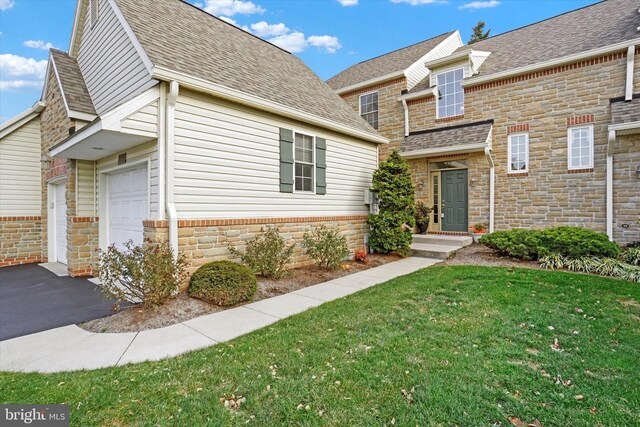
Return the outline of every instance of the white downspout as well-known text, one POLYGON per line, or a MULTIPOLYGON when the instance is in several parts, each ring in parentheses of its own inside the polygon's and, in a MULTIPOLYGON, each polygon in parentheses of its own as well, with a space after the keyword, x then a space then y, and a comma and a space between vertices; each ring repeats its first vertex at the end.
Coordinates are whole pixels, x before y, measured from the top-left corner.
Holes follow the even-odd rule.
POLYGON ((168 96, 166 110, 166 206, 169 223, 169 242, 175 256, 178 257, 178 222, 177 213, 174 202, 174 175, 175 153, 174 147, 175 143, 175 107, 179 91, 179 85, 177 81, 171 81, 168 96))
POLYGON ((494 208, 495 188, 495 167, 494 162, 491 155, 491 148, 487 146, 484 151, 487 159, 490 165, 490 179, 489 210, 489 233, 492 233, 494 230, 494 218, 495 212, 494 208))
POLYGON ((616 131, 610 129, 608 139, 606 165, 606 231, 610 240, 613 241, 613 147, 616 140, 616 131))
POLYGON ((166 85, 164 82, 160 84, 159 92, 160 94, 158 108, 159 113, 158 124, 157 157, 158 167, 158 209, 157 220, 164 220, 166 216, 165 214, 166 208, 165 201, 166 189, 165 172, 166 158, 166 111, 166 102, 167 98, 166 85))
POLYGON ((407 136, 409 135, 409 114, 408 107, 406 99, 402 99, 401 101, 403 106, 404 114, 404 126, 405 130, 404 135, 407 136))
POLYGON ((626 79, 625 92, 625 100, 628 101, 632 100, 633 96, 634 67, 635 45, 628 46, 627 57, 626 79))

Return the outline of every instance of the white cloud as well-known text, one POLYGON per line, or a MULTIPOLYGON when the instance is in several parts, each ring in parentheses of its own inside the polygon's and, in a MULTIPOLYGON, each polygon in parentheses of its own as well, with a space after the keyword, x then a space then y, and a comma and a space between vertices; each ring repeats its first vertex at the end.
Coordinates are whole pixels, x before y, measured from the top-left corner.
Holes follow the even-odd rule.
POLYGON ((480 9, 497 7, 500 3, 500 1, 496 0, 490 0, 486 1, 474 1, 467 3, 466 3, 461 6, 459 6, 459 9, 473 9, 475 10, 480 9))
POLYGON ((304 34, 299 32, 294 32, 289 34, 278 36, 268 40, 268 41, 277 46, 292 53, 297 53, 301 52, 305 50, 307 46, 307 41, 304 34))
POLYGON ((265 9, 257 5, 250 1, 236 0, 206 0, 203 6, 201 2, 196 5, 201 5, 206 12, 218 16, 222 15, 227 16, 233 16, 237 14, 249 15, 254 14, 261 14, 265 12, 265 9))
POLYGON ((40 49, 44 50, 48 50, 52 48, 56 48, 49 42, 45 43, 44 41, 40 40, 29 40, 24 42, 23 41, 23 45, 30 48, 40 49))
POLYGON ((438 0, 391 0, 392 3, 406 3, 411 5, 412 6, 422 5, 427 4, 441 3, 444 1, 438 0))
POLYGON ((242 29, 247 32, 251 33, 251 30, 246 26, 241 25, 237 23, 234 19, 224 16, 223 16, 218 17, 218 18, 230 24, 242 29))
POLYGON ((0 11, 5 11, 11 8, 15 5, 15 2, 12 0, 0 0, 0 11))
POLYGON ((47 60, 36 60, 32 58, 27 58, 11 54, 0 54, 0 90, 5 91, 5 90, 25 88, 33 88, 41 86, 46 72, 47 64, 47 60))
POLYGON ((358 0, 338 0, 338 1, 341 5, 346 7, 351 6, 355 6, 358 4, 358 0))
POLYGON ((290 29, 286 27, 284 23, 273 24, 269 24, 264 21, 251 24, 251 28, 256 35, 260 37, 278 36, 290 33, 290 29))
POLYGON ((318 47, 324 49, 329 53, 334 53, 342 47, 337 37, 333 36, 324 35, 322 36, 310 36, 307 40, 308 44, 312 46, 318 47))

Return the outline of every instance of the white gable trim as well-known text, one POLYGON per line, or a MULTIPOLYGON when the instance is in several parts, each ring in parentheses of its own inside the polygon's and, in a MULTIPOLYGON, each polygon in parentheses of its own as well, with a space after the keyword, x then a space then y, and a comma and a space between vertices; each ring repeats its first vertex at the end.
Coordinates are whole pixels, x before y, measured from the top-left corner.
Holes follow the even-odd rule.
POLYGON ((0 138, 3 138, 13 132, 29 122, 40 114, 45 105, 43 101, 37 101, 30 109, 26 110, 1 124, 0 125, 0 138))
POLYGON ((368 80, 341 88, 334 91, 338 94, 342 94, 345 93, 372 85, 379 83, 385 82, 389 80, 392 80, 397 78, 404 77, 404 70, 391 73, 368 80))
POLYGON ((268 100, 234 89, 204 80, 194 76, 160 67, 155 67, 152 76, 153 79, 165 81, 177 81, 182 86, 198 91, 211 94, 218 97, 266 111, 312 124, 329 129, 364 140, 376 143, 386 144, 390 141, 381 135, 376 135, 312 114, 268 100))
POLYGON ((421 81, 428 76, 430 71, 424 64, 430 61, 449 56, 456 50, 464 45, 458 30, 457 30, 446 38, 423 56, 407 68, 404 73, 407 78, 407 89, 410 90, 421 81))
POLYGON ((70 39, 68 51, 71 55, 73 54, 72 49, 76 38, 78 33, 79 19, 80 15, 81 7, 83 0, 77 0, 74 18, 71 37, 70 39))
POLYGON ((125 31, 128 36, 132 42, 136 51, 140 57, 148 71, 151 75, 153 72, 153 64, 146 52, 132 30, 121 11, 114 0, 109 0, 109 4, 110 4, 115 14, 125 31))

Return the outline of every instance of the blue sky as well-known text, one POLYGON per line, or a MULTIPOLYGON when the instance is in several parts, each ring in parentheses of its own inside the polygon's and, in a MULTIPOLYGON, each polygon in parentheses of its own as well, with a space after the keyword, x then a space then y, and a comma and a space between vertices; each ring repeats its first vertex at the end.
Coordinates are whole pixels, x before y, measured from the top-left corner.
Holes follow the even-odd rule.
MULTIPOLYGON (((353 64, 458 28, 465 43, 478 20, 485 20, 492 34, 497 34, 593 3, 597 0, 313 0, 190 0, 196 5, 281 46, 301 57, 317 74, 326 79, 353 64)), ((40 96, 49 46, 67 51, 75 9, 76 0, 0 0, 0 123, 30 107, 40 96)))

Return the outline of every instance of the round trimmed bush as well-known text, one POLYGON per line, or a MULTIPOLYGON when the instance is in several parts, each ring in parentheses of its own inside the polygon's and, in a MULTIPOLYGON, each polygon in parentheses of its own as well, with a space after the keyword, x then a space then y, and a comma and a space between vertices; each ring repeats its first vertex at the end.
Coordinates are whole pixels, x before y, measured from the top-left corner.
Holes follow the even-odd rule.
POLYGON ((230 261, 214 261, 201 266, 191 277, 188 290, 189 296, 210 302, 217 305, 228 306, 247 301, 252 298, 257 289, 257 280, 253 272, 246 266, 230 261))

